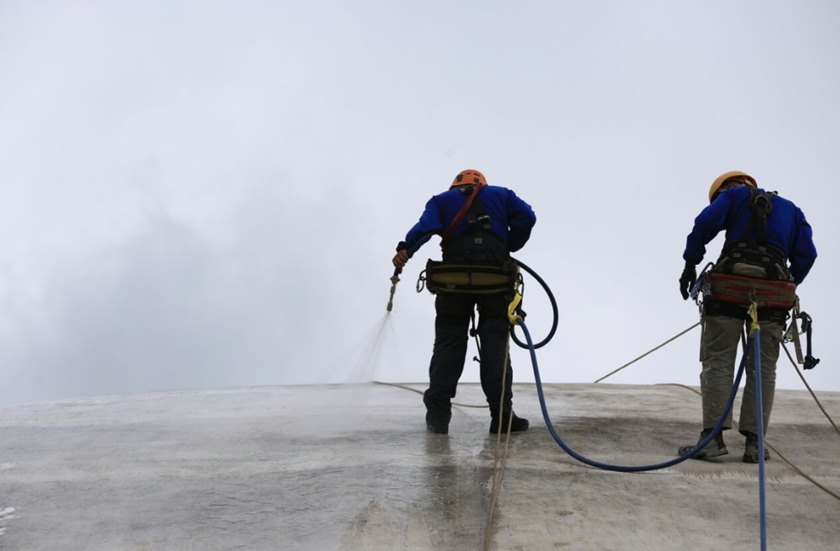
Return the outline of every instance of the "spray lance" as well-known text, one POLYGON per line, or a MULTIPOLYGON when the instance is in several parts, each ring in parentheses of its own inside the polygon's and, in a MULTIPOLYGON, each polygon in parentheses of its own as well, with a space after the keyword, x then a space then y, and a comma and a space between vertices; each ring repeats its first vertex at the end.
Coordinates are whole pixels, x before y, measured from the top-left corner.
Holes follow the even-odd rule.
POLYGON ((402 270, 401 268, 397 267, 394 271, 393 275, 390 279, 391 283, 390 294, 386 309, 387 312, 391 312, 393 307, 393 300, 396 288, 397 283, 400 281, 399 276, 402 270))

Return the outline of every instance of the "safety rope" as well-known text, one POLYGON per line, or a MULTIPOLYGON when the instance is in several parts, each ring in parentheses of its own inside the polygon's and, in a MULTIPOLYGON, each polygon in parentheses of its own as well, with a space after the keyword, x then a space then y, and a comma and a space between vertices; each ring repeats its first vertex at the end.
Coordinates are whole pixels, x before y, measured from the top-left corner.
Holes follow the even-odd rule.
POLYGON ((483 550, 485 551, 489 550, 492 531, 492 525, 499 495, 501 491, 501 486, 505 471, 510 441, 513 413, 513 409, 511 406, 505 426, 507 425, 505 442, 501 459, 499 457, 499 452, 501 445, 502 423, 505 422, 503 418, 504 406, 505 390, 507 379, 507 373, 510 364, 509 349, 509 341, 506 341, 506 347, 505 362, 502 375, 502 383, 499 410, 498 415, 499 423, 498 428, 501 429, 496 432, 496 444, 494 450, 494 465, 493 469, 494 475, 487 521, 485 531, 483 550))
MULTIPOLYGON (((392 383, 380 381, 372 381, 376 384, 390 386, 407 390, 423 395, 424 393, 423 391, 404 385, 396 383, 392 383)), ((469 408, 487 408, 487 405, 466 404, 455 402, 450 403, 454 406, 469 408)))
POLYGON ((701 324, 701 322, 698 322, 684 330, 660 344, 614 370, 594 381, 595 385, 600 382, 620 371, 655 351, 663 347, 701 324))

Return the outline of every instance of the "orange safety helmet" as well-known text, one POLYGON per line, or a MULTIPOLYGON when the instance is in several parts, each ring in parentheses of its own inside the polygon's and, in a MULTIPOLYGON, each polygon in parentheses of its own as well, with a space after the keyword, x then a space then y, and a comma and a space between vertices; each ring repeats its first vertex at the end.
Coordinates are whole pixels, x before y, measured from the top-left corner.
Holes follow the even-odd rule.
POLYGON ((468 185, 488 186, 484 176, 480 171, 473 169, 468 169, 460 172, 453 181, 451 188, 468 185))
POLYGON ((734 179, 742 181, 746 184, 754 188, 758 187, 755 179, 745 172, 736 170, 726 172, 717 177, 713 182, 709 190, 709 201, 712 202, 719 192, 721 187, 728 181, 734 179))

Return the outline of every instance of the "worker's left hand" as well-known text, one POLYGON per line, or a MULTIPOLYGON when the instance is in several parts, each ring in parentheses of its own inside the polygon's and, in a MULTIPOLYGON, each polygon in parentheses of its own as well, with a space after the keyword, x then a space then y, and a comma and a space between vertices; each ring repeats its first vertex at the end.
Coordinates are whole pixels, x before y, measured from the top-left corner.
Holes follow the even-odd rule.
POLYGON ((401 270, 406 264, 409 258, 406 248, 398 251, 396 255, 394 256, 392 261, 395 267, 401 270))
POLYGON ((686 300, 689 298, 689 293, 696 280, 696 270, 695 266, 687 262, 679 280, 680 290, 683 299, 686 300))

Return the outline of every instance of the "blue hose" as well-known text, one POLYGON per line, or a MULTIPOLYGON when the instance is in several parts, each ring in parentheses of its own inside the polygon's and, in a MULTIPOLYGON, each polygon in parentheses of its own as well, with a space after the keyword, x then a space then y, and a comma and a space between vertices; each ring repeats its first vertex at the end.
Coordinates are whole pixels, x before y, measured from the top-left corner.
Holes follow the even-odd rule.
MULTIPOLYGON (((551 328, 548 334, 543 340, 536 344, 531 343, 530 339, 527 345, 518 339, 514 331, 515 325, 512 325, 510 329, 510 335, 515 344, 521 348, 529 348, 538 349, 550 342, 554 335, 558 326, 559 317, 557 301, 548 285, 535 271, 525 264, 517 259, 512 259, 517 262, 519 266, 532 276, 542 287, 546 294, 551 304, 553 320, 551 328)), ((520 312, 524 318, 524 312, 520 312)))
MULTIPOLYGON (((659 464, 636 466, 623 466, 607 464, 592 460, 577 453, 566 444, 555 431, 547 409, 536 357, 530 334, 524 322, 519 322, 525 336, 531 358, 537 391, 545 424, 549 432, 558 445, 568 454, 580 462, 600 469, 621 472, 639 472, 655 470, 669 467, 680 463, 694 456, 714 439, 720 431, 731 410, 746 364, 747 355, 745 354, 740 366, 723 414, 708 436, 687 454, 659 464)), ((763 444, 760 453, 763 454, 763 444)), ((746 348, 749 349, 749 342, 746 348)))
POLYGON ((756 327, 755 331, 753 353, 755 357, 755 372, 754 376, 755 384, 756 418, 758 446, 759 474, 759 493, 761 550, 766 551, 766 519, 765 496, 765 454, 764 436, 763 403, 761 381, 761 361, 760 338, 760 330, 756 327))

